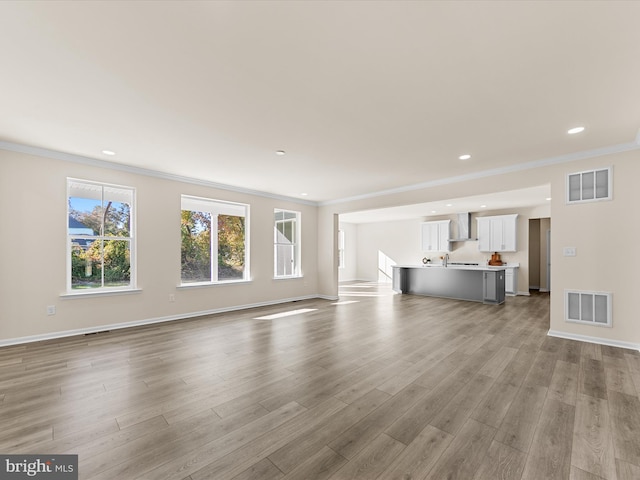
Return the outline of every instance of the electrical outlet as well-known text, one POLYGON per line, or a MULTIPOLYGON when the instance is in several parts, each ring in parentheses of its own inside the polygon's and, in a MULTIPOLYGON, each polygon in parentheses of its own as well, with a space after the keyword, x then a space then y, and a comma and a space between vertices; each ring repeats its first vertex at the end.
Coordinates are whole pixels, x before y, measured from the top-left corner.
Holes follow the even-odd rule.
POLYGON ((56 314, 56 309, 55 305, 49 305, 51 306, 47 306, 46 312, 47 310, 47 315, 51 316, 56 314))
POLYGON ((175 302, 175 294, 169 294, 169 302, 175 302))
POLYGON ((564 247, 563 252, 564 256, 567 257, 575 257, 577 254, 576 247, 564 247))

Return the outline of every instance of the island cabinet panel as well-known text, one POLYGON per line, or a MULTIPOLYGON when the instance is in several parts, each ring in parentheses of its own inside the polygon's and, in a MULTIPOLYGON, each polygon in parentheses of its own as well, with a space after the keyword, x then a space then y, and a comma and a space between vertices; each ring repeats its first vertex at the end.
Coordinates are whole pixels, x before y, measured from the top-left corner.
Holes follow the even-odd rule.
POLYGON ((513 252, 517 251, 517 214, 509 215, 482 217, 477 217, 478 227, 478 242, 479 250, 483 252, 513 252))
POLYGON ((421 246, 423 252, 450 252, 450 220, 445 220, 443 221, 422 222, 421 227, 421 246))
POLYGON ((505 272, 503 269, 498 271, 487 271, 483 272, 484 277, 483 280, 483 289, 484 293, 483 298, 483 303, 494 303, 498 304, 504 302, 505 294, 505 272))
POLYGON ((500 304, 504 302, 505 296, 504 269, 497 267, 483 267, 477 266, 471 267, 417 266, 401 266, 393 266, 393 276, 392 283, 394 291, 398 293, 431 296, 480 302, 492 304, 500 304))

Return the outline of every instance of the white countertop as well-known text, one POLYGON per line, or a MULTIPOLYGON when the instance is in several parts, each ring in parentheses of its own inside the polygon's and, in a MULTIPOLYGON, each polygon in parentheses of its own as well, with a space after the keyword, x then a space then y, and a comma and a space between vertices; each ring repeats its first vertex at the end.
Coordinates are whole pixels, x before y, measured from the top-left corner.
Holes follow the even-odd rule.
POLYGON ((507 268, 518 268, 520 263, 505 264, 501 266, 479 265, 455 265, 449 264, 445 267, 439 263, 429 263, 431 264, 417 265, 396 265, 392 267, 397 268, 443 268, 463 270, 503 270, 507 268))

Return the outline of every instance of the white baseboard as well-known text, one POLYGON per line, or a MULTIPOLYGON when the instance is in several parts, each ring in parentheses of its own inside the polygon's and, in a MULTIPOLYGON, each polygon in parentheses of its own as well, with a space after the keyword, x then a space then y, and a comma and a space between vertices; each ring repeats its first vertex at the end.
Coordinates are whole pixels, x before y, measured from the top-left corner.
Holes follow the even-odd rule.
MULTIPOLYGON (((358 283, 369 283, 374 284, 381 283, 376 280, 364 279, 353 279, 351 280, 347 280, 341 281, 340 280, 339 285, 344 286, 348 286, 349 284, 358 283)), ((391 286, 391 282, 386 282, 390 284, 391 286)))
POLYGON ((530 296, 530 292, 528 291, 519 291, 515 294, 518 296, 530 296))
POLYGON ((538 290, 541 288, 537 285, 530 285, 529 288, 534 290, 538 290))
POLYGON ((305 296, 241 305, 195 312, 191 312, 175 315, 145 319, 135 321, 77 329, 38 335, 29 336, 0 340, 0 347, 30 343, 54 339, 87 334, 147 325, 191 318, 254 308, 274 305, 318 298, 333 301, 338 300, 338 296, 316 295, 305 296))
POLYGON ((317 295, 314 297, 311 298, 317 298, 326 300, 335 301, 339 300, 339 296, 320 295, 317 295))
POLYGON ((607 339, 599 337, 594 337, 551 330, 549 330, 547 335, 549 336, 585 342, 609 346, 622 348, 640 351, 640 344, 607 339))
POLYGON ((548 293, 551 291, 548 289, 544 288, 540 288, 539 291, 541 293, 548 293))

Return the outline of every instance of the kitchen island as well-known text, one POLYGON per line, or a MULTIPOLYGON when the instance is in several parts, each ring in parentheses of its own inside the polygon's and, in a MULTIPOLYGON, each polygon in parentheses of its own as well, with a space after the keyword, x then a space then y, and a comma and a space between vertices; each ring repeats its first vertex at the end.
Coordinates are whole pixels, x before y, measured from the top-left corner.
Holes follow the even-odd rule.
POLYGON ((490 304, 503 304, 505 297, 505 267, 474 265, 451 265, 447 266, 435 265, 398 265, 393 267, 393 290, 398 293, 431 296, 480 302, 490 304))

